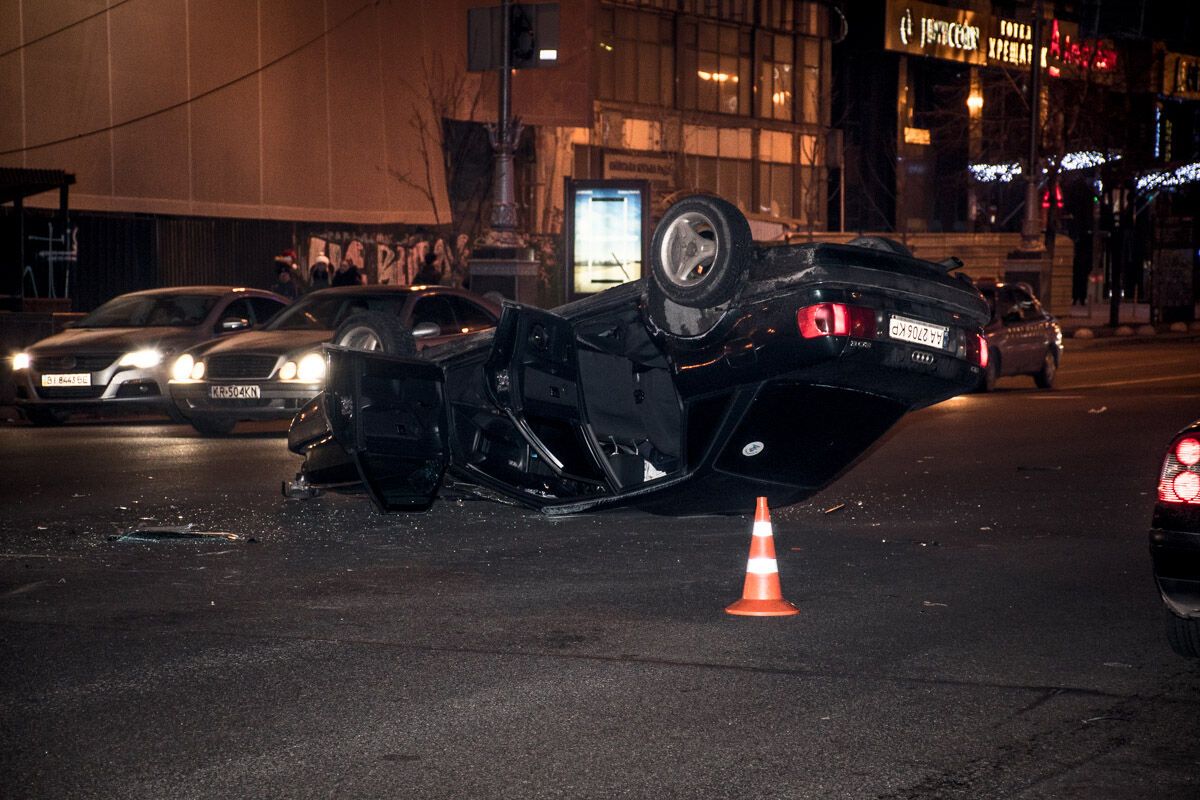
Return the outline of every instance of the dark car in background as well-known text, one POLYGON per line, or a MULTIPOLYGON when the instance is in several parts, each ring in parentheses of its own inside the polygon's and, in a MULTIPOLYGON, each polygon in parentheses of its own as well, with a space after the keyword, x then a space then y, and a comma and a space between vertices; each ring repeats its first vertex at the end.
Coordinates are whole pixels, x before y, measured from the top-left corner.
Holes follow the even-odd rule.
POLYGON ((381 510, 425 510, 433 503, 448 469, 460 488, 471 485, 548 514, 567 514, 628 505, 664 514, 745 513, 761 495, 778 507, 808 498, 854 462, 905 413, 971 390, 978 381, 987 305, 970 281, 948 273, 955 265, 921 261, 896 242, 867 236, 851 243, 756 246, 746 219, 734 205, 714 196, 698 195, 675 202, 658 223, 650 250, 652 274, 550 311, 506 303, 496 329, 428 349, 420 360, 338 347, 325 347, 328 375, 323 393, 295 416, 288 447, 305 458, 301 473, 284 491, 298 498, 325 489, 366 490, 381 510))
POLYGON ((202 435, 228 435, 239 421, 288 419, 323 389, 326 369, 321 346, 330 343, 358 350, 375 350, 409 356, 428 346, 494 327, 499 317, 500 307, 488 299, 457 288, 438 286, 399 286, 375 285, 323 289, 306 295, 261 330, 251 332, 233 341, 212 343, 192 349, 176 358, 171 367, 170 393, 177 409, 202 435))
POLYGON ((991 307, 993 316, 985 328, 988 350, 988 360, 979 388, 983 391, 992 391, 999 377, 1030 375, 1040 389, 1053 389, 1063 350, 1062 328, 1053 316, 1044 310, 1029 284, 980 281, 976 285, 991 307))
POLYGON ((224 338, 266 322, 291 301, 268 291, 228 286, 193 286, 148 290, 121 295, 110 300, 59 333, 39 341, 13 357, 13 378, 16 384, 16 404, 24 416, 35 425, 62 424, 72 412, 101 410, 154 410, 176 417, 167 389, 169 364, 175 354, 202 342, 224 338))
POLYGON ((1167 638, 1173 650, 1184 657, 1200 658, 1200 419, 1177 434, 1168 447, 1161 470, 1150 535, 1150 549, 1155 580, 1165 607, 1167 638))

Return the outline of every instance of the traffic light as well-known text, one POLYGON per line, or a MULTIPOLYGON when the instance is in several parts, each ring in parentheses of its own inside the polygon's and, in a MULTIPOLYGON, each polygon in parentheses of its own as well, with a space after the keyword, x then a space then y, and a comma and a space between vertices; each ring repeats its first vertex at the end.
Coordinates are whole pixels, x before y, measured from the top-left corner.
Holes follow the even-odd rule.
POLYGON ((536 66, 535 60, 537 55, 537 43, 533 21, 527 12, 526 6, 514 5, 512 9, 509 44, 511 55, 511 66, 516 69, 527 68, 532 64, 536 66))
POLYGON ((508 43, 503 41, 503 6, 496 6, 468 9, 468 71, 489 71, 503 68, 505 49, 509 52, 511 69, 539 68, 556 65, 558 57, 559 23, 559 3, 527 3, 512 5, 508 43))

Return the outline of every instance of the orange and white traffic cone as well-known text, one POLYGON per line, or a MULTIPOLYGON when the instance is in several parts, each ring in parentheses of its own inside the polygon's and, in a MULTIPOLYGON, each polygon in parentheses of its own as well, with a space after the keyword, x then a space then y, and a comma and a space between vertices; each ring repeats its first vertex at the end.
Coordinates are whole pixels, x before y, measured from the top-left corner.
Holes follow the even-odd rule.
POLYGON ((773 540, 773 534, 766 497, 758 497, 742 599, 727 607, 725 612, 735 615, 758 616, 786 616, 800 613, 795 606, 782 598, 781 587, 773 540))

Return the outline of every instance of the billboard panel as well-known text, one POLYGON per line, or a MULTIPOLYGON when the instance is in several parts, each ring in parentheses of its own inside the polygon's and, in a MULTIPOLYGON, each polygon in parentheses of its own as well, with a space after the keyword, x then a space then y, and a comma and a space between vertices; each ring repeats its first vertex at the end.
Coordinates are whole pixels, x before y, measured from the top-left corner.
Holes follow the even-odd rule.
POLYGON ((646 181, 567 181, 567 200, 568 286, 571 297, 595 293, 642 277, 646 249, 649 206, 648 187, 646 181))

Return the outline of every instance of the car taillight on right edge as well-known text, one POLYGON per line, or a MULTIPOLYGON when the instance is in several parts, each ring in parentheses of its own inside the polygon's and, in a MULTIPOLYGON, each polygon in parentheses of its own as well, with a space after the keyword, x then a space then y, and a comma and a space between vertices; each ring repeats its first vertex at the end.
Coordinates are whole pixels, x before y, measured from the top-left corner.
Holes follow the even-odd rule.
POLYGON ((1188 435, 1177 439, 1168 452, 1163 464, 1158 491, 1159 502, 1200 505, 1200 438, 1194 435, 1188 435))

